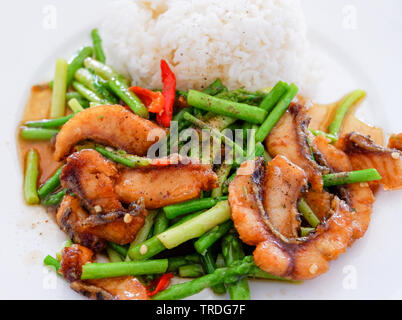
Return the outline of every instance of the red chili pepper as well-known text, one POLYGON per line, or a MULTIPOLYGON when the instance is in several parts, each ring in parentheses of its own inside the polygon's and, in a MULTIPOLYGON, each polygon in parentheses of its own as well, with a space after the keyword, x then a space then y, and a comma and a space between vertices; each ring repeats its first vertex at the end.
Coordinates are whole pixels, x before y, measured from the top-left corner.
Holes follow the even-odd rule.
POLYGON ((173 277, 173 274, 171 273, 166 273, 159 278, 153 281, 151 285, 147 288, 149 290, 153 288, 155 285, 155 289, 153 291, 149 292, 148 291, 148 296, 153 296, 160 292, 164 290, 169 286, 170 282, 170 281, 173 277))
POLYGON ((157 122, 161 125, 165 127, 169 127, 172 119, 173 113, 173 107, 175 98, 176 84, 176 78, 174 74, 165 60, 161 60, 161 67, 162 75, 163 89, 162 93, 165 99, 165 103, 163 111, 157 115, 157 122))
POLYGON ((152 164, 155 166, 161 166, 159 167, 168 166, 172 164, 172 162, 169 158, 165 158, 159 159, 157 158, 152 160, 152 164))
POLYGON ((155 113, 159 113, 163 111, 164 109, 165 103, 165 99, 162 93, 160 92, 155 92, 141 87, 135 86, 130 88, 130 90, 136 94, 140 100, 144 103, 147 108, 149 112, 155 113))

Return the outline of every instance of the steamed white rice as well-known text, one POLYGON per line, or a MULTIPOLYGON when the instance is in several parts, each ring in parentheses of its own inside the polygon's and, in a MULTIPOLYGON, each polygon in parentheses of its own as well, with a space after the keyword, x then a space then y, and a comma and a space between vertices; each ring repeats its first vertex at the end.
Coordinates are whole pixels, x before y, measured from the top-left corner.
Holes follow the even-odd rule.
POLYGON ((201 89, 217 78, 221 79, 230 89, 242 87, 252 91, 274 85, 279 80, 296 83, 305 93, 313 93, 319 76, 306 36, 306 27, 299 0, 125 0, 114 2, 100 29, 109 63, 117 70, 133 79, 133 84, 153 88, 161 87, 160 72, 160 59, 166 59, 173 68, 178 80, 178 88, 183 89, 196 88, 201 89))

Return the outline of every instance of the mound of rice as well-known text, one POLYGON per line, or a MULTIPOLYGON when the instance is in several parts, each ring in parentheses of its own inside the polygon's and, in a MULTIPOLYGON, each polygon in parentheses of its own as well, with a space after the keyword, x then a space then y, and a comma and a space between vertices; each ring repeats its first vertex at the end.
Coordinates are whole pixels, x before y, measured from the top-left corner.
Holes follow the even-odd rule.
POLYGON ((100 29, 109 63, 118 71, 133 78, 133 84, 153 88, 161 87, 160 72, 160 59, 166 59, 173 68, 178 80, 178 89, 196 88, 201 89, 219 77, 230 89, 242 87, 249 90, 255 90, 274 85, 279 80, 296 83, 306 94, 314 92, 319 76, 306 36, 306 27, 299 0, 124 0, 112 2, 110 12, 104 19, 100 29))

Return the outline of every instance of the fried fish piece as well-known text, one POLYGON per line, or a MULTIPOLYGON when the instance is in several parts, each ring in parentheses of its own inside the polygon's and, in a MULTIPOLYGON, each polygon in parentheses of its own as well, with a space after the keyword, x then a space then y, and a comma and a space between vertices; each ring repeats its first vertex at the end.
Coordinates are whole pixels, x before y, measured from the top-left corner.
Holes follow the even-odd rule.
POLYGON ((59 226, 76 242, 87 246, 97 251, 103 249, 105 244, 102 240, 112 241, 118 244, 123 245, 132 242, 144 223, 147 212, 142 204, 131 204, 128 209, 121 211, 111 211, 107 213, 89 214, 82 207, 78 199, 69 195, 65 195, 57 212, 56 219, 59 226))
POLYGON ((344 136, 337 142, 337 146, 347 154, 352 164, 353 170, 360 170, 374 168, 378 171, 382 178, 379 182, 370 183, 370 185, 375 187, 378 184, 382 184, 385 190, 396 190, 402 188, 402 154, 401 150, 385 148, 375 144, 371 139, 356 132, 352 132, 344 136))
POLYGON ((217 186, 217 177, 210 165, 190 162, 190 159, 171 156, 170 158, 156 160, 150 166, 141 168, 129 168, 118 166, 106 159, 96 151, 87 149, 73 154, 69 157, 61 175, 61 183, 64 188, 77 195, 84 205, 91 213, 108 212, 112 210, 123 211, 123 203, 130 203, 144 200, 145 207, 151 209, 159 208, 164 206, 189 200, 199 197, 201 190, 209 191, 217 186), (177 164, 170 164, 173 159, 177 159, 177 164))
POLYGON ((388 148, 393 149, 397 149, 401 151, 402 151, 402 133, 398 133, 400 134, 395 134, 391 135, 391 136, 388 143, 388 148))
POLYGON ((111 146, 141 156, 146 155, 148 150, 157 140, 147 141, 150 136, 162 136, 167 132, 163 129, 153 122, 142 118, 134 114, 122 106, 118 105, 108 105, 106 106, 98 106, 86 109, 73 117, 62 127, 56 138, 55 146, 54 159, 58 162, 67 156, 78 142, 86 140, 91 140, 111 146))
POLYGON ((74 244, 73 246, 63 249, 62 254, 61 267, 59 271, 67 281, 71 282, 70 287, 77 292, 80 293, 89 298, 99 300, 149 300, 146 289, 138 279, 132 276, 118 277, 114 278, 96 279, 81 281, 82 267, 84 264, 94 262, 94 253, 89 249, 80 245, 74 244))
POLYGON ((311 183, 312 189, 319 192, 323 189, 322 172, 323 169, 313 159, 308 141, 312 139, 308 131, 308 127, 310 120, 306 109, 304 106, 297 104, 291 104, 288 110, 281 118, 266 139, 265 143, 268 151, 271 156, 283 155, 293 163, 301 167, 306 172, 309 183, 311 183))
POLYGON ((172 204, 178 203, 199 197, 202 190, 209 191, 217 187, 217 177, 210 165, 194 163, 184 164, 179 163, 161 167, 153 166, 141 168, 131 169, 126 168, 121 170, 120 175, 115 187, 116 192, 123 202, 133 202, 143 198, 147 209, 152 209, 160 208, 172 204))
MULTIPOLYGON (((281 229, 277 223, 277 215, 281 218, 285 217, 290 218, 294 221, 297 210, 297 201, 307 186, 303 170, 282 157, 277 155, 266 167, 262 158, 255 162, 255 171, 247 175, 238 175, 229 186, 229 200, 233 221, 241 239, 247 244, 257 246, 253 254, 255 262, 261 269, 276 275, 297 280, 304 280, 314 278, 328 270, 330 261, 335 259, 344 252, 353 241, 355 212, 343 201, 336 197, 331 202, 331 212, 329 217, 319 225, 314 233, 304 238, 297 237, 292 228, 281 229), (267 205, 267 196, 278 194, 278 189, 282 191, 279 200, 267 205), (292 229, 292 234, 286 231, 292 229), (271 183, 267 181, 277 181, 271 183)), ((246 161, 241 167, 250 165, 246 161)))
MULTIPOLYGON (((346 201, 349 206, 355 211, 354 224, 354 238, 361 238, 365 233, 369 225, 373 204, 375 200, 373 193, 368 184, 364 183, 357 183, 355 184, 349 184, 338 188, 341 198, 346 201)), ((349 158, 343 151, 330 144, 329 140, 322 136, 314 138, 314 143, 318 151, 321 155, 320 159, 326 164, 324 165, 330 168, 332 172, 344 172, 353 171, 353 167, 349 158)))

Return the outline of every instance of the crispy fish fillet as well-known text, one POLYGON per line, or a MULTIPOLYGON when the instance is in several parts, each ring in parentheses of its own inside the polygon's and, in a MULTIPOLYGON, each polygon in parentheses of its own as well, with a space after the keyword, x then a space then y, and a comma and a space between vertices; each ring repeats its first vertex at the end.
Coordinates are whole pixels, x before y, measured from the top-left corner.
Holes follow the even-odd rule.
POLYGON ((127 210, 121 211, 113 211, 103 214, 102 213, 89 215, 81 206, 80 201, 76 198, 66 194, 57 212, 56 219, 58 224, 75 242, 89 247, 97 252, 104 248, 105 244, 104 240, 111 241, 123 245, 133 241, 137 233, 143 225, 147 212, 141 204, 131 204, 127 210))
MULTIPOLYGON (((289 237, 281 232, 274 223, 273 215, 293 217, 296 211, 297 199, 306 187, 306 180, 302 178, 302 170, 282 157, 277 157, 266 166, 261 158, 257 160, 255 170, 251 175, 238 175, 230 185, 229 190, 229 200, 233 220, 241 239, 247 244, 256 246, 254 253, 254 259, 257 265, 264 270, 276 275, 298 280, 304 280, 313 278, 327 271, 329 267, 329 261, 335 259, 341 254, 345 252, 347 247, 353 241, 355 213, 342 201, 335 197, 331 202, 331 216, 318 226, 315 233, 305 238, 289 237), (282 201, 277 201, 267 208, 264 198, 268 193, 279 194, 274 188, 284 188, 281 197, 282 201), (275 179, 280 185, 266 184, 271 179, 275 179), (287 174, 285 178, 280 177, 281 174, 287 174), (279 176, 273 178, 273 174, 279 176)), ((251 165, 246 162, 241 167, 251 165)))
POLYGON ((153 209, 199 197, 201 190, 209 191, 217 186, 217 177, 210 165, 183 162, 182 158, 178 158, 178 164, 154 165, 144 168, 128 168, 118 167, 112 162, 104 158, 96 150, 82 150, 69 157, 61 175, 61 183, 63 187, 77 195, 88 210, 92 213, 107 212, 111 210, 123 211, 123 203, 132 203, 143 199, 146 208, 153 209))
POLYGON ((123 207, 115 191, 115 183, 119 175, 116 165, 112 162, 104 158, 101 154, 94 150, 87 149, 73 154, 67 158, 67 162, 62 171, 60 178, 62 186, 79 197, 87 210, 94 214, 102 212, 108 212, 114 210, 123 210, 123 207))
POLYGON ((377 145, 368 137, 362 135, 356 132, 353 132, 346 135, 338 141, 337 146, 347 154, 354 170, 359 170, 371 168, 376 168, 382 178, 381 180, 376 183, 371 183, 372 186, 378 183, 383 184, 385 190, 394 190, 402 188, 402 152, 396 149, 385 148, 377 145))
POLYGON ((149 300, 146 289, 142 283, 136 278, 132 276, 128 276, 124 277, 121 277, 80 281, 71 282, 70 286, 73 290, 93 300, 149 300))
POLYGON ((267 214, 267 220, 278 230, 279 234, 283 235, 287 238, 297 238, 300 225, 299 213, 296 208, 300 192, 307 183, 306 175, 302 169, 291 163, 285 158, 278 155, 275 159, 275 165, 269 166, 266 169, 263 183, 265 187, 263 190, 262 203, 264 208, 263 212, 267 214))
MULTIPOLYGON (((362 183, 358 183, 354 184, 350 184, 340 187, 341 198, 346 201, 349 206, 355 211, 354 222, 354 238, 357 239, 362 237, 366 231, 369 225, 372 210, 372 206, 375 200, 373 193, 368 184, 362 183)), ((330 144, 329 140, 322 136, 314 138, 314 143, 321 155, 320 160, 324 162, 325 166, 329 167, 332 172, 343 172, 352 171, 353 168, 348 156, 342 151, 330 144)))
POLYGON ((400 134, 393 134, 390 138, 388 144, 388 148, 393 149, 397 149, 401 151, 402 151, 402 133, 398 133, 400 134))
POLYGON ((153 209, 193 199, 199 197, 202 190, 207 191, 211 190, 217 186, 217 177, 210 165, 200 164, 180 164, 157 167, 152 166, 148 168, 126 169, 122 169, 119 178, 115 187, 117 193, 123 202, 132 202, 142 198, 144 199, 146 208, 153 209))
POLYGON ((319 192, 323 189, 322 174, 322 168, 316 163, 312 157, 310 147, 308 141, 309 138, 308 127, 310 119, 304 106, 292 103, 288 110, 281 118, 266 139, 265 143, 268 151, 271 156, 283 155, 295 164, 301 167, 306 172, 308 180, 311 184, 313 190, 319 192))
POLYGON ((94 261, 94 255, 92 251, 85 247, 76 244, 68 248, 63 248, 61 266, 59 272, 67 280, 71 282, 70 287, 77 292, 82 294, 87 297, 98 300, 148 300, 146 289, 137 278, 131 276, 80 281, 83 265, 94 261))
POLYGON ((56 138, 54 160, 59 161, 66 157, 72 149, 74 145, 81 141, 87 140, 91 140, 124 150, 130 153, 142 156, 146 154, 150 146, 157 142, 154 140, 148 142, 148 135, 162 135, 166 132, 153 122, 142 118, 136 115, 119 105, 109 106, 100 106, 89 108, 77 114, 62 127, 56 138))

